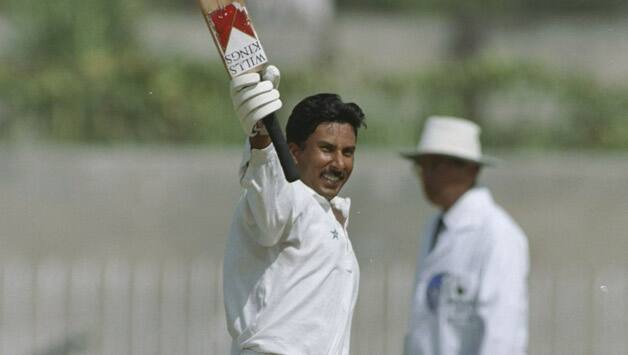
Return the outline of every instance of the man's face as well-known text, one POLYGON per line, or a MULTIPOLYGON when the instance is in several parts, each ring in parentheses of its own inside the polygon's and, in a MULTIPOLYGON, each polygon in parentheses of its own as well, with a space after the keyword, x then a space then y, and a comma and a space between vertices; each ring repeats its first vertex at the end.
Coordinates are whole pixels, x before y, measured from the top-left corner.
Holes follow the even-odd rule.
POLYGON ((330 200, 336 196, 348 179, 353 169, 354 154, 356 147, 356 137, 352 126, 347 123, 327 122, 319 125, 304 143, 302 147, 290 142, 290 149, 296 161, 301 181, 321 195, 330 200))
POLYGON ((458 161, 446 156, 433 154, 427 154, 420 157, 415 163, 418 169, 418 174, 422 183, 423 191, 427 199, 435 205, 447 208, 461 194, 474 184, 479 169, 477 165, 458 161))

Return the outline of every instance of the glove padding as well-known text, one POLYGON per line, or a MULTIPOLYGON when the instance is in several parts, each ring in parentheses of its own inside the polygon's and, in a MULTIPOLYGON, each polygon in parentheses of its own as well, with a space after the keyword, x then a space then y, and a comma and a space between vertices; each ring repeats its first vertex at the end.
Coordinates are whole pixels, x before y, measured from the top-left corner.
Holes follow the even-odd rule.
POLYGON ((276 66, 269 65, 263 72, 261 76, 257 73, 249 73, 241 75, 232 79, 230 89, 233 106, 239 117, 241 125, 245 133, 250 136, 254 136, 258 134, 267 135, 266 129, 260 120, 272 113, 280 109, 282 105, 279 92, 277 89, 280 78, 280 73, 276 66))

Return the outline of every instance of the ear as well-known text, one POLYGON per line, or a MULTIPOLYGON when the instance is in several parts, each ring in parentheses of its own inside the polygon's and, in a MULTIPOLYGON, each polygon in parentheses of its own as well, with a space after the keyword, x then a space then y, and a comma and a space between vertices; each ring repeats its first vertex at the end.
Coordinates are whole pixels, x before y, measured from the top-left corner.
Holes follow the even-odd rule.
POLYGON ((288 144, 288 147, 291 154, 296 165, 298 166, 298 163, 300 159, 300 156, 302 152, 301 148, 296 143, 292 143, 292 142, 288 144))
POLYGON ((466 168, 466 175, 472 183, 472 185, 476 183, 480 170, 480 165, 476 164, 469 164, 466 168))

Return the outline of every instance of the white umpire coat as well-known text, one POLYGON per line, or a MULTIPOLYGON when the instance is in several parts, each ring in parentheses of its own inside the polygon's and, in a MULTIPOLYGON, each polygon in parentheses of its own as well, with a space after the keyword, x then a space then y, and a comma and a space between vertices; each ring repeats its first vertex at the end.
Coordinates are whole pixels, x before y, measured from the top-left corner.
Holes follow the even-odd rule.
POLYGON ((350 200, 337 197, 329 201, 298 180, 290 184, 285 180, 274 147, 270 146, 261 150, 245 148, 241 177, 243 194, 237 205, 229 234, 225 255, 223 288, 228 330, 233 339, 231 354, 324 355, 348 355, 352 316, 358 294, 359 268, 346 230, 349 214, 350 200), (333 209, 339 211, 343 217, 342 223, 335 217, 333 209))
POLYGON ((428 250, 438 217, 434 218, 429 225, 422 241, 413 291, 411 319, 405 341, 405 355, 476 355, 519 355, 527 353, 527 280, 529 268, 529 258, 527 238, 510 216, 494 202, 487 188, 476 187, 464 194, 443 216, 444 227, 432 252, 428 250))

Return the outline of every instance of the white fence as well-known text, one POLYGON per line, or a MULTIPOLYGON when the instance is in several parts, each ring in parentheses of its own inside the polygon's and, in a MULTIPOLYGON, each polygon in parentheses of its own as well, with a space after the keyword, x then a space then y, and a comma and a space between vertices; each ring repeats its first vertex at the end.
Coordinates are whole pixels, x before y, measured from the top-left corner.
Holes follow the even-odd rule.
MULTIPOLYGON (((173 355, 228 354, 229 338, 225 328, 222 300, 220 260, 132 261, 116 258, 97 260, 66 261, 59 259, 44 259, 33 263, 22 259, 2 262, 0 301, 0 353, 8 355, 56 355, 67 354, 104 355, 173 355)), ((628 299, 628 269, 623 266, 601 270, 578 268, 534 270, 530 284, 530 354, 625 354, 628 347, 628 299)), ((414 265, 389 259, 386 263, 363 261, 360 296, 354 319, 352 354, 400 354, 407 316, 409 295, 414 265)))
POLYGON ((144 354, 228 354, 222 306, 220 270, 219 263, 206 260, 187 262, 133 262, 118 259, 98 261, 87 260, 69 263, 52 259, 38 262, 14 261, 2 265, 2 282, 0 310, 0 353, 8 355, 45 354, 135 355, 144 354))

